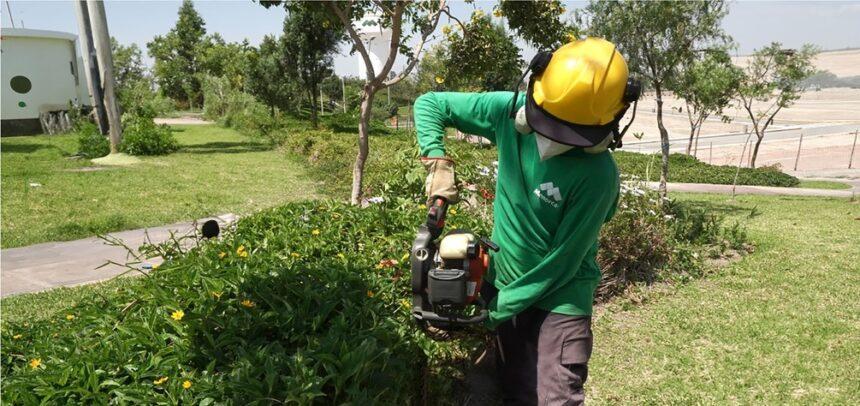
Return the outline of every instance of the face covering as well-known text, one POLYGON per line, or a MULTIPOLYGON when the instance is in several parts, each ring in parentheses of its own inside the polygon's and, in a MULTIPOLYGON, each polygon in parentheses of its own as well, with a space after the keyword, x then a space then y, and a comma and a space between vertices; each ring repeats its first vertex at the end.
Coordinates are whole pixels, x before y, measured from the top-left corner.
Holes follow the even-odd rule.
MULTIPOLYGON (((549 139, 539 134, 535 133, 537 147, 541 161, 566 152, 576 147, 559 143, 549 139)), ((518 111, 515 118, 515 128, 519 134, 528 134, 533 132, 527 121, 525 111, 525 107, 521 107, 518 111)), ((582 148, 586 153, 595 154, 605 151, 612 140, 612 135, 610 134, 600 143, 591 147, 582 148)))

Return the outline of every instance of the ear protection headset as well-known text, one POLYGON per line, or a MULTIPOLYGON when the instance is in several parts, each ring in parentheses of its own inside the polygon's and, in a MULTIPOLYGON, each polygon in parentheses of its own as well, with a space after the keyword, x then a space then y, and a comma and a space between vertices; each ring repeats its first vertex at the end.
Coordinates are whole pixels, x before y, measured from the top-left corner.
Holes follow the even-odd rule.
MULTIPOLYGON (((635 118, 636 109, 641 93, 641 82, 637 79, 633 77, 628 77, 622 99, 625 106, 616 116, 614 120, 615 126, 613 130, 614 139, 610 147, 611 149, 620 148, 622 144, 621 140, 635 118), (618 129, 618 123, 628 109, 631 103, 633 104, 633 112, 630 121, 619 133, 618 129)), ((511 119, 516 117, 516 103, 518 98, 519 86, 531 70, 532 74, 530 79, 537 75, 541 75, 545 71, 553 56, 553 52, 545 51, 541 51, 534 56, 526 70, 515 85, 514 94, 509 115, 511 119)))

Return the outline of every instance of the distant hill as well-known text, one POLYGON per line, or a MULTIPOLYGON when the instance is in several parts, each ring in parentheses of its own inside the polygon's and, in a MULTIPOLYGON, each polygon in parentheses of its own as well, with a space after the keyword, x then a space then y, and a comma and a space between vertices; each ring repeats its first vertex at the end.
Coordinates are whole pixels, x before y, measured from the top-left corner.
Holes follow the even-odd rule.
MULTIPOLYGON (((860 49, 847 49, 845 50, 824 51, 818 54, 815 59, 816 68, 823 71, 827 71, 840 78, 844 78, 860 76, 860 49)), ((733 62, 739 66, 745 66, 750 57, 748 56, 733 57, 733 62)))

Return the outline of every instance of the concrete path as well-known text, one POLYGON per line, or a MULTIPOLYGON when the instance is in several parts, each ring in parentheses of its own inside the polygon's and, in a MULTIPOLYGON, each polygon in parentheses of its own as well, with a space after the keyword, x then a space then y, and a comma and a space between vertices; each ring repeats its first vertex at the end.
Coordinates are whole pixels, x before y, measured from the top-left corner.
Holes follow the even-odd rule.
MULTIPOLYGON (((124 248, 107 245, 103 240, 94 237, 74 241, 45 243, 24 247, 4 249, 0 252, 0 297, 23 293, 42 291, 61 286, 72 286, 96 282, 108 279, 124 272, 127 268, 111 265, 96 269, 107 262, 112 261, 123 264, 134 260, 124 248)), ((186 235, 195 231, 193 223, 179 223, 172 225, 111 233, 109 235, 121 240, 131 248, 136 249, 148 240, 154 243, 166 241, 170 236, 171 231, 177 235, 186 235)), ((236 221, 237 217, 231 213, 212 218, 221 223, 222 229, 236 221)), ((145 264, 154 265, 161 262, 161 258, 151 258, 146 260, 145 264)), ((197 220, 198 225, 210 218, 197 220)))
MULTIPOLYGON (((850 198, 858 193, 853 190, 834 190, 802 188, 771 187, 767 186, 748 186, 738 185, 734 194, 776 195, 797 196, 832 197, 850 198)), ((689 192, 713 193, 722 194, 732 194, 733 185, 704 184, 688 183, 667 183, 668 191, 689 192)), ((659 182, 647 182, 647 186, 653 190, 657 190, 659 186, 659 182)))

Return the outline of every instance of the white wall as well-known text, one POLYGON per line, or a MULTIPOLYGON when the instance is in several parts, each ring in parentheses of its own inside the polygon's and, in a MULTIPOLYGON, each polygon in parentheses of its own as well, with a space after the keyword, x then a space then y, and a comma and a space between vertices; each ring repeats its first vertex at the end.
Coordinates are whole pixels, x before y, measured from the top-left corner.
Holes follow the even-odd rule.
POLYGON ((51 105, 67 105, 78 98, 78 84, 86 89, 85 77, 80 77, 77 84, 73 69, 77 70, 77 59, 73 41, 57 38, 16 37, 4 35, 0 45, 2 49, 2 66, 0 66, 0 86, 2 86, 2 102, 0 113, 3 120, 14 119, 27 119, 38 118, 41 107, 51 105), (21 94, 13 91, 10 84, 11 79, 19 74, 31 80, 32 88, 27 94, 21 94), (24 102, 26 106, 20 107, 19 102, 24 102))

